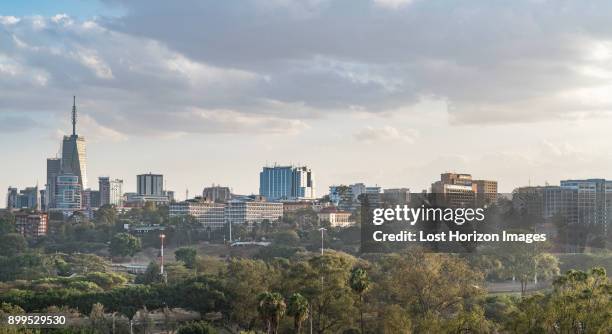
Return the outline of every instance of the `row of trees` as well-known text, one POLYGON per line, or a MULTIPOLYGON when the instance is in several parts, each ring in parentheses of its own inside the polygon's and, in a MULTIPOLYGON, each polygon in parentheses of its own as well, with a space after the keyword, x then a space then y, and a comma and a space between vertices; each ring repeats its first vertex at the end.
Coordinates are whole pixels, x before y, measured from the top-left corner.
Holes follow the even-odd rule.
MULTIPOLYGON (((513 333, 540 332, 571 332, 576 333, 609 332, 612 328, 610 321, 612 287, 604 269, 596 268, 588 272, 572 271, 555 279, 553 288, 548 292, 527 297, 487 296, 483 272, 473 269, 467 260, 455 255, 426 253, 417 249, 403 254, 378 255, 359 259, 344 253, 330 251, 322 256, 306 253, 299 254, 290 259, 275 259, 267 261, 239 258, 230 259, 217 274, 196 275, 194 271, 187 271, 184 277, 165 284, 158 281, 140 285, 125 285, 125 281, 99 274, 82 277, 84 281, 93 282, 101 289, 75 288, 71 279, 48 281, 54 288, 38 289, 28 286, 17 286, 0 293, 0 302, 19 307, 27 312, 42 311, 53 305, 77 310, 83 314, 91 314, 94 304, 100 303, 108 313, 116 312, 132 320, 140 309, 152 310, 181 307, 205 314, 220 312, 222 317, 216 324, 239 330, 279 333, 299 332, 311 327, 314 333, 408 333, 413 332, 470 333, 508 332, 513 333)), ((183 266, 193 258, 190 249, 176 253, 181 260, 177 265, 183 266)))

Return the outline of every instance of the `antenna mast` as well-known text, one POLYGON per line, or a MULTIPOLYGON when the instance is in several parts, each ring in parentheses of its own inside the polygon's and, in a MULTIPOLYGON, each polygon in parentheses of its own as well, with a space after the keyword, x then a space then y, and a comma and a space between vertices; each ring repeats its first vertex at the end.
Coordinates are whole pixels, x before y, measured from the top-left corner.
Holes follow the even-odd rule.
POLYGON ((73 100, 72 115, 72 135, 75 136, 76 134, 76 123, 77 119, 76 102, 76 98, 77 97, 73 96, 73 100))

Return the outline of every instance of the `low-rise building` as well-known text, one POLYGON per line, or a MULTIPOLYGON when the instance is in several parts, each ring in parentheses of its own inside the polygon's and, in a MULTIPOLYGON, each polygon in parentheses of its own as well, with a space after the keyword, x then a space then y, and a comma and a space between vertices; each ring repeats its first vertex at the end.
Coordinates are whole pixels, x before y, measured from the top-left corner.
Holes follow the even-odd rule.
POLYGON ((47 227, 48 217, 47 213, 41 212, 36 212, 34 213, 22 211, 15 214, 15 227, 18 233, 22 235, 27 238, 36 238, 47 235, 47 227))
POLYGON ((313 207, 313 202, 303 201, 300 201, 296 202, 283 202, 283 212, 286 213, 290 213, 306 209, 312 209, 313 207))
POLYGON ((214 229, 220 229, 224 227, 225 223, 225 204, 214 202, 206 198, 196 197, 197 198, 187 200, 182 202, 173 203, 169 205, 169 215, 171 218, 176 217, 183 217, 192 216, 204 227, 214 229))
POLYGON ((319 220, 319 225, 328 225, 332 227, 346 227, 351 226, 355 224, 355 222, 350 220, 351 214, 350 212, 342 211, 334 207, 326 207, 321 210, 317 215, 319 220))
POLYGON ((225 209, 225 221, 233 224, 256 223, 260 223, 264 221, 268 221, 272 222, 280 220, 283 215, 283 203, 277 202, 270 202, 265 199, 265 197, 253 195, 254 196, 248 196, 238 197, 229 201, 225 209))

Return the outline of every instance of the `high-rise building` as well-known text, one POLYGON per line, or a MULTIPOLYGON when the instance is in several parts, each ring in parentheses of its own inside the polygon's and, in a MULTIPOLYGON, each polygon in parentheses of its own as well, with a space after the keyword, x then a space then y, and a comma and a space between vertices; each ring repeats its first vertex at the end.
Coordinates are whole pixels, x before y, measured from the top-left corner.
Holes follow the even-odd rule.
POLYGON ((612 181, 601 179, 587 179, 583 180, 562 180, 558 186, 521 187, 513 192, 513 203, 514 207, 526 213, 542 217, 547 220, 559 215, 569 224, 599 225, 603 227, 603 232, 607 234, 612 224, 612 181))
POLYGON ((95 208, 92 203, 92 196, 93 190, 89 189, 86 189, 81 191, 81 208, 89 212, 93 212, 91 210, 95 208))
POLYGON ((205 198, 209 199, 214 202, 224 203, 230 200, 232 195, 229 187, 218 186, 212 185, 214 186, 204 188, 202 195, 205 198))
POLYGON ((113 205, 117 207, 123 206, 123 180, 117 179, 112 180, 108 177, 99 177, 100 206, 107 205, 113 205))
POLYGON ((76 130, 76 122, 77 118, 76 101, 74 97, 72 112, 72 135, 63 137, 62 150, 61 168, 63 174, 71 174, 77 176, 79 179, 79 183, 82 189, 87 189, 87 172, 86 143, 84 137, 77 135, 76 130))
POLYGON ((99 208, 101 205, 100 195, 100 191, 98 190, 91 190, 90 195, 90 201, 91 207, 95 208, 99 208))
POLYGON ((55 207, 55 194, 56 192, 55 187, 55 183, 58 175, 61 174, 61 159, 57 158, 47 158, 47 165, 46 186, 45 184, 47 197, 45 203, 45 210, 55 207))
POLYGON ((291 199, 315 199, 316 195, 315 194, 314 177, 311 170, 305 166, 293 168, 293 173, 292 188, 291 199))
POLYGON ((473 180, 471 174, 459 173, 442 173, 439 181, 433 183, 431 189, 434 202, 438 205, 442 205, 455 207, 481 205, 493 203, 497 200, 497 181, 485 180, 473 180))
POLYGON ((308 167, 280 166, 275 166, 271 167, 264 167, 260 175, 260 181, 259 194, 271 200, 288 200, 315 199, 315 194, 314 179, 312 171, 308 167))
POLYGON ((41 206, 38 188, 37 185, 33 187, 26 187, 25 189, 21 190, 11 187, 8 188, 7 201, 7 209, 40 209, 41 206))
POLYGON ((39 209, 44 212, 46 212, 48 209, 48 193, 46 189, 43 189, 39 190, 40 199, 39 200, 40 204, 40 208, 39 209))
POLYGON ((145 174, 137 175, 137 194, 141 196, 163 196, 163 175, 149 173, 145 174))
POLYGON ((440 180, 433 183, 431 187, 431 191, 433 196, 433 200, 436 205, 455 207, 474 206, 476 202, 475 192, 472 186, 472 178, 470 174, 447 173, 443 173, 440 180))
POLYGON ((98 180, 99 185, 98 190, 100 194, 100 206, 107 205, 110 203, 110 178, 108 177, 99 177, 98 180))
POLYGON ((150 173, 146 174, 137 175, 137 193, 125 193, 125 203, 122 203, 122 206, 131 207, 143 207, 147 202, 154 203, 158 205, 166 205, 174 199, 174 192, 168 192, 163 189, 163 175, 150 173))
POLYGON ((13 187, 9 187, 7 193, 7 203, 6 208, 10 210, 10 209, 14 209, 18 207, 18 201, 19 191, 18 189, 13 187))
POLYGON ((62 174, 57 177, 56 184, 56 205, 55 210, 63 212, 67 216, 82 209, 82 188, 78 176, 70 174, 62 174))
POLYGON ((604 179, 585 179, 583 180, 564 180, 559 183, 561 187, 575 190, 577 193, 577 222, 581 224, 590 224, 603 226, 606 232, 612 221, 612 182, 604 179))

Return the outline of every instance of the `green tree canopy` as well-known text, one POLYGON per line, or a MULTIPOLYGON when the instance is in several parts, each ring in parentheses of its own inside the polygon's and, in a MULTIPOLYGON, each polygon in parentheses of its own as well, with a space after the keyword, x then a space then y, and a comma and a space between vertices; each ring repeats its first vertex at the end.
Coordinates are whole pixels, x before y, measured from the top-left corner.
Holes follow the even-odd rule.
POLYGON ((136 253, 141 249, 141 244, 140 239, 131 235, 127 233, 117 233, 112 237, 110 245, 110 252, 112 256, 118 256, 123 257, 128 256, 132 256, 136 253))
POLYGON ((175 257, 177 261, 180 261, 184 263, 186 267, 191 269, 195 268, 196 262, 197 253, 195 248, 191 247, 181 247, 175 251, 175 257))
POLYGON ((8 233, 0 236, 0 254, 6 256, 13 256, 17 254, 23 253, 27 248, 27 243, 25 239, 21 234, 15 233, 8 233))

